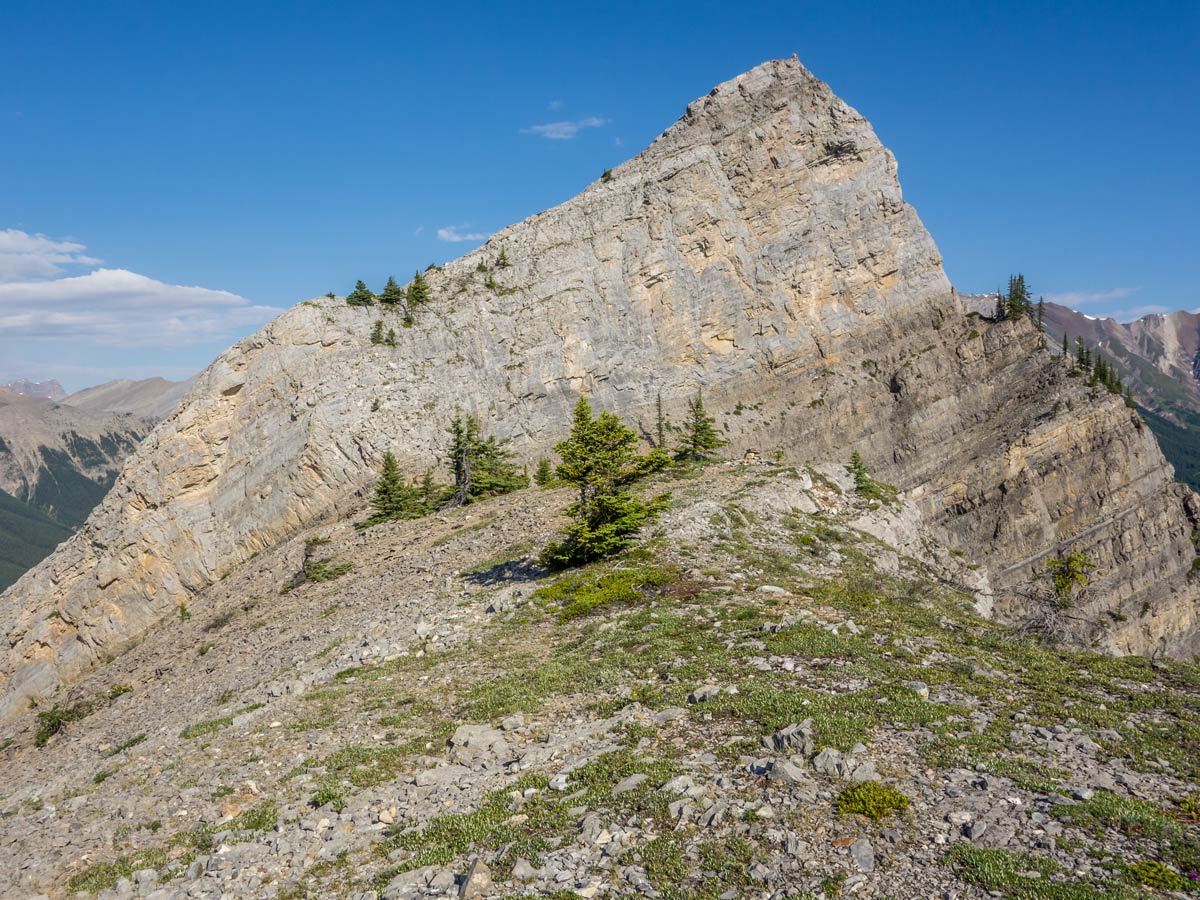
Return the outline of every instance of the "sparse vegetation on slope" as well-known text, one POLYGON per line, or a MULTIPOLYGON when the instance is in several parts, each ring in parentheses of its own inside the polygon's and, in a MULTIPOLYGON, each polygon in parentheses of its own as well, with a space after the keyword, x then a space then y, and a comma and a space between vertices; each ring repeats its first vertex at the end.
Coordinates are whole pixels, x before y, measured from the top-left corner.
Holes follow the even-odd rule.
MULTIPOLYGON (((1110 900, 1191 884, 1197 836, 1193 796, 1200 781, 1200 673, 1190 664, 1112 658, 1029 641, 977 616, 950 577, 856 527, 864 515, 878 526, 893 513, 837 483, 854 484, 841 466, 809 471, 746 468, 684 473, 669 485, 673 499, 632 549, 559 575, 515 564, 539 543, 512 544, 518 522, 544 521, 566 492, 522 491, 425 520, 361 532, 328 526, 304 548, 355 565, 335 582, 307 584, 276 602, 295 609, 246 610, 211 632, 187 622, 215 646, 197 665, 219 667, 235 644, 320 620, 324 636, 301 654, 254 659, 266 681, 183 711, 156 709, 174 729, 147 742, 128 737, 103 757, 84 741, 52 742, 43 753, 81 754, 89 761, 70 784, 103 805, 142 782, 152 804, 206 786, 191 802, 203 821, 151 828, 155 815, 97 847, 86 864, 60 870, 71 889, 103 892, 144 867, 186 894, 215 879, 229 891, 291 897, 353 896, 369 890, 414 897, 405 885, 463 876, 478 855, 499 893, 554 897, 564 871, 572 884, 638 884, 674 900, 706 900, 781 886, 815 895, 864 883, 902 897, 981 889, 1027 898, 1110 900), (188 867, 211 856, 271 874, 271 882, 238 882, 220 867, 192 879, 188 867), (409 618, 395 619, 376 591, 412 599, 409 618), (1088 794, 1115 771, 1126 780, 1088 794)), ((137 733, 132 708, 105 706, 86 721, 123 736, 137 733)), ((272 563, 253 561, 222 584, 240 596, 259 564, 269 585, 272 563)), ((15 814, 39 841, 32 811, 15 814)))

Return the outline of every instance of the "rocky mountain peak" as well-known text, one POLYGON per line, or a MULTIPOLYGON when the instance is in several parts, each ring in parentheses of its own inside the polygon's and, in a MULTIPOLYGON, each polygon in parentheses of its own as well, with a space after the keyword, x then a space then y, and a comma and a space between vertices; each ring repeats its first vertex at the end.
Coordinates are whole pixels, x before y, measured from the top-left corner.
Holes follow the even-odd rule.
POLYGON ((425 273, 431 296, 405 328, 399 313, 323 298, 305 301, 219 357, 129 460, 113 490, 79 534, 0 597, 0 623, 10 640, 0 671, 0 718, 15 716, 154 627, 203 602, 204 591, 227 572, 317 522, 337 520, 356 507, 387 449, 414 475, 435 462, 445 446, 444 424, 460 405, 532 462, 562 437, 579 394, 649 431, 656 397, 677 417, 699 386, 723 423, 732 456, 752 447, 794 464, 845 459, 857 449, 877 473, 910 494, 924 539, 952 548, 975 562, 974 589, 981 609, 1011 610, 1021 584, 1044 573, 1047 558, 1071 546, 1096 558, 1097 614, 1116 612, 1095 638, 1114 651, 1187 653, 1200 637, 1191 568, 1193 499, 1176 486, 1152 436, 1118 399, 1091 396, 1047 353, 1027 323, 987 323, 967 316, 945 277, 934 242, 900 192, 894 160, 863 119, 793 59, 764 64, 689 105, 683 117, 642 153, 563 204, 511 226, 462 258, 425 273), (383 317, 396 333, 395 347, 370 343, 373 322, 383 317))
POLYGON ((53 379, 41 381, 34 381, 22 379, 16 379, 0 385, 0 389, 30 397, 54 400, 60 400, 67 396, 60 383, 53 379))

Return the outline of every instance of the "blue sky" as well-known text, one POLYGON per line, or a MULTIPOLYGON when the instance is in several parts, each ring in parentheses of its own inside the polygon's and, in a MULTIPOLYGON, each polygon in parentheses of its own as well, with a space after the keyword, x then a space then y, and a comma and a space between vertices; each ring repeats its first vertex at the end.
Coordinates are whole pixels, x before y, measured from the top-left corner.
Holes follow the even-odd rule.
POLYGON ((936 240, 961 291, 991 290, 1019 269, 1037 292, 1068 299, 1092 315, 1200 307, 1194 272, 1200 228, 1200 3, 742 3, 472 4, 183 2, 5 2, 0 42, 0 377, 57 377, 71 389, 117 376, 187 375, 276 311, 328 290, 346 292, 359 276, 373 284, 458 255, 481 236, 571 197, 605 169, 639 151, 712 86, 769 58, 794 54, 868 118, 899 160, 902 185, 936 240))

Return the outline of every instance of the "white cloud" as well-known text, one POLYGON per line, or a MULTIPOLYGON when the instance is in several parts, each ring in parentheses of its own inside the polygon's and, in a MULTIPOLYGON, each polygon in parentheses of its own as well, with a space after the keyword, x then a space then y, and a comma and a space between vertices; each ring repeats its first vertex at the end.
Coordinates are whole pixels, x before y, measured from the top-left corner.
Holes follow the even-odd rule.
POLYGON ((437 229, 436 235, 440 240, 454 243, 472 241, 470 242, 482 241, 486 240, 490 235, 485 233, 473 232, 467 232, 459 229, 467 229, 470 225, 465 224, 460 226, 448 226, 437 229))
POLYGON ((555 111, 563 108, 564 104, 563 100, 554 99, 556 100, 551 100, 548 104, 548 110, 555 111))
POLYGON ((564 121, 530 126, 521 130, 524 133, 533 134, 553 140, 567 140, 575 138, 583 129, 602 127, 608 123, 607 119, 594 116, 574 121, 564 121))
POLYGON ((70 240, 56 240, 40 234, 32 235, 16 229, 0 230, 0 283, 32 278, 47 278, 62 274, 67 266, 96 265, 102 261, 85 255, 86 245, 70 240))
POLYGON ((245 331, 247 327, 260 325, 282 312, 278 308, 254 305, 234 293, 194 286, 171 285, 127 270, 102 268, 85 275, 41 281, 25 281, 0 284, 0 332, 7 338, 82 340, 100 344, 146 347, 184 346, 225 338, 245 331))
POLYGON ((1044 296, 1047 301, 1074 308, 1090 304, 1103 303, 1128 297, 1136 292, 1136 288, 1116 288, 1108 290, 1095 292, 1083 291, 1075 291, 1056 293, 1046 293, 1044 296))

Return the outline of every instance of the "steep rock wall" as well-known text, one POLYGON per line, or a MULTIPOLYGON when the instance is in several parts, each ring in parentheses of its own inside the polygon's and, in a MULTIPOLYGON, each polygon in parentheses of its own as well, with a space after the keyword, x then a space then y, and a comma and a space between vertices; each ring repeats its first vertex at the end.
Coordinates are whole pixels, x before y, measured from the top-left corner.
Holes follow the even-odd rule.
POLYGON ((1028 325, 989 326, 967 319, 943 273, 936 246, 900 193, 894 160, 864 119, 794 60, 769 62, 700 98, 652 147, 570 201, 500 232, 483 248, 428 274, 434 298, 405 329, 395 313, 324 299, 302 303, 214 361, 176 411, 144 442, 82 532, 0 598, 0 625, 8 636, 0 717, 11 716, 160 621, 232 566, 298 529, 349 507, 388 448, 418 473, 444 445, 444 424, 456 404, 473 411, 531 461, 561 437, 578 393, 647 426, 657 394, 676 413, 700 384, 727 424, 734 449, 779 447, 790 461, 839 459, 857 446, 884 477, 912 490, 947 541, 988 567, 1001 590, 1038 570, 1036 555, 1075 538, 1105 558, 1103 577, 1121 603, 1147 602, 1161 610, 1142 631, 1110 637, 1120 649, 1184 648, 1194 638, 1195 593, 1183 575, 1194 555, 1185 503, 1151 437, 1109 403, 1092 400, 1041 351, 1028 325), (397 348, 369 344, 372 321, 382 316, 397 333, 397 348), (1094 452, 1108 453, 1109 471, 1098 474, 1094 452), (513 265, 494 267, 501 247, 513 265))

